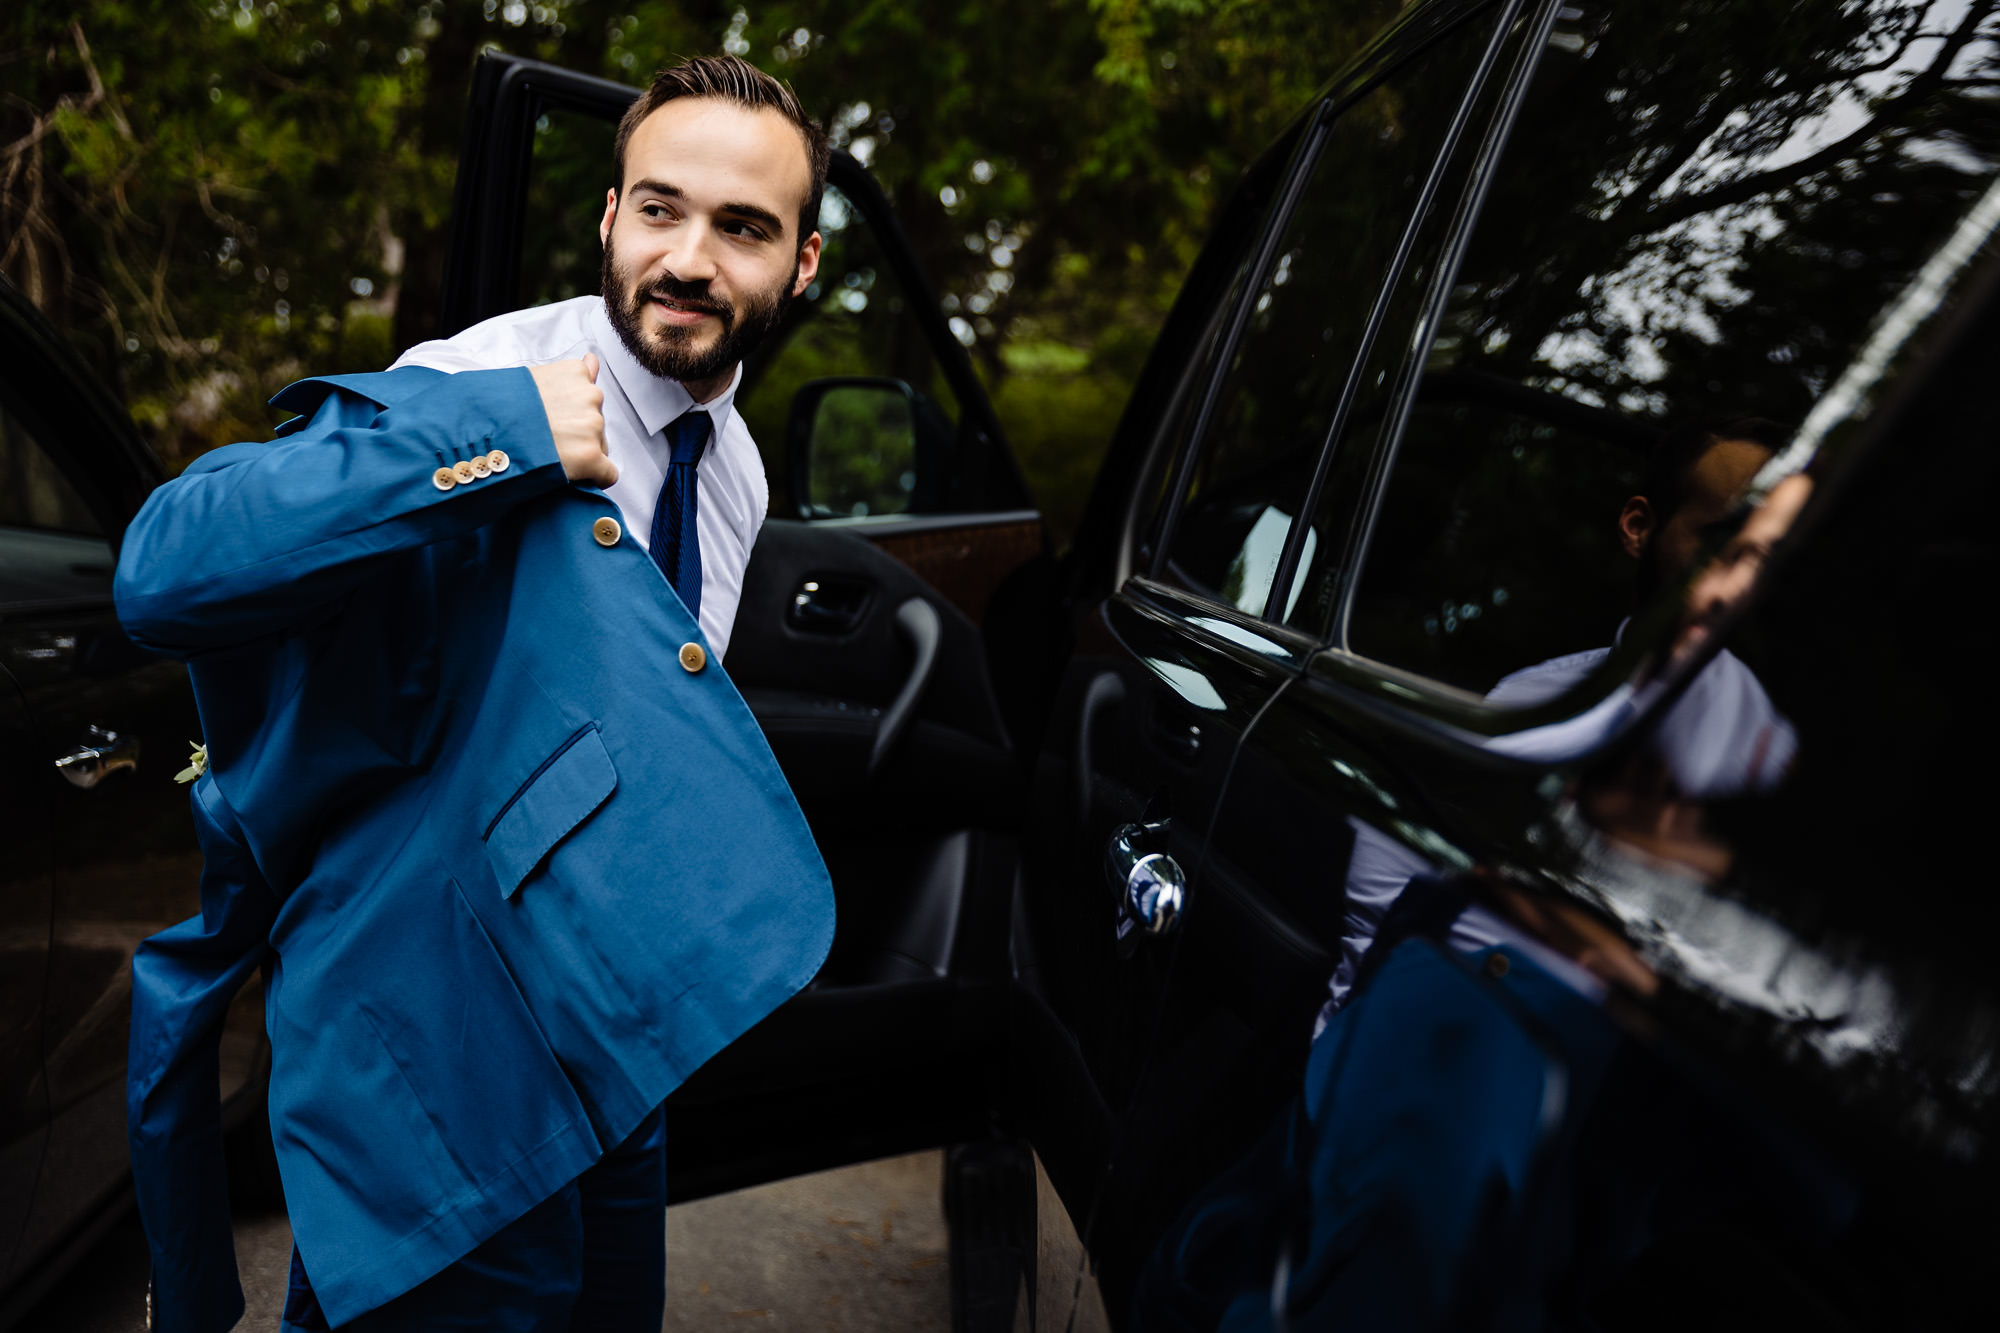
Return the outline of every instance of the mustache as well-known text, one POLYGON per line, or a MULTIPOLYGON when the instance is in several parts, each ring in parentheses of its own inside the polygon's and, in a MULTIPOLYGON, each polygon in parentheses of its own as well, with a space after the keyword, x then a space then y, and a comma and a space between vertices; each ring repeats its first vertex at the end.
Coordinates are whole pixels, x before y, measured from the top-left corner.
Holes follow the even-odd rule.
POLYGON ((641 300, 662 299, 686 309, 712 315, 722 320, 726 327, 734 322, 734 309, 728 304, 707 295, 705 283, 689 283, 667 275, 650 285, 640 296, 641 300))

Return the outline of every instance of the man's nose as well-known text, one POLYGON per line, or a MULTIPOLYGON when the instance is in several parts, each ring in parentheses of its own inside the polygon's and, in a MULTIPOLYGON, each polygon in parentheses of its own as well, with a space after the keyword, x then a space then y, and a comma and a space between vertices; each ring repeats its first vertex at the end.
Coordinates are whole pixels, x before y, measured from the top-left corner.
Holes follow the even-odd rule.
POLYGON ((687 283, 708 282, 719 272, 715 259, 714 248, 721 238, 703 221, 691 220, 676 230, 664 258, 666 267, 676 279, 687 283))

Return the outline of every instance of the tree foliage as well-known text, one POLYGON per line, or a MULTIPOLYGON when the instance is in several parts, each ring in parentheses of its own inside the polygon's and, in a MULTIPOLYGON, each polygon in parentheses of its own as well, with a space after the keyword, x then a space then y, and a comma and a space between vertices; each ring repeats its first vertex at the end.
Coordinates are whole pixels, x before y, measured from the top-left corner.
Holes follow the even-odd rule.
MULTIPOLYGON (((1398 6, 1388 0, 1355 0, 1331 16, 1309 0, 1059 0, 1039 5, 920 5, 911 0, 790 0, 781 4, 572 0, 186 0, 88 6, 17 0, 0 27, 0 269, 50 314, 125 397, 145 433, 173 465, 217 443, 268 433, 267 396, 296 374, 373 367, 432 330, 470 66, 481 49, 506 49, 632 83, 681 55, 729 48, 788 80, 882 181, 990 385, 1030 475, 1059 521, 1075 508, 1141 359, 1227 183, 1345 55, 1398 6)), ((576 238, 594 263, 595 236, 576 238)))

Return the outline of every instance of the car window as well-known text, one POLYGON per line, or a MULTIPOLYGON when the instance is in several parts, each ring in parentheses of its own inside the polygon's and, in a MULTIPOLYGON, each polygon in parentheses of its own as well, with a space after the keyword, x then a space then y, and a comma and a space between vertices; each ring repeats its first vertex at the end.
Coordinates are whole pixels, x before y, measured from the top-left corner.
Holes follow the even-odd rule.
MULTIPOLYGON (((1885 295, 1905 283, 1986 180, 1994 98, 1973 70, 1984 38, 1947 50, 1880 6, 1855 6, 1797 33, 1751 8, 1720 24, 1711 7, 1686 0, 1655 6, 1563 10, 1545 46, 1455 274, 1432 287, 1432 336, 1420 353, 1374 371, 1397 377, 1407 414, 1342 635, 1350 650, 1482 695, 1527 669, 1567 684, 1589 674, 1553 664, 1600 658, 1634 611, 1685 578, 1687 557, 1662 537, 1694 511, 1695 469, 1713 432, 1780 443, 1854 352, 1885 295), (1620 517, 1633 495, 1651 489, 1649 532, 1632 542, 1620 517)), ((1550 691, 1508 689, 1497 702, 1541 703, 1550 691)))
MULTIPOLYGON (((1334 118, 1275 249, 1260 275, 1224 378, 1210 403, 1163 570, 1170 581, 1251 614, 1264 614, 1282 550, 1302 505, 1392 259, 1491 33, 1491 21, 1464 23, 1417 60, 1355 100, 1334 118)), ((1307 559, 1342 534, 1315 529, 1304 538, 1307 559)))
POLYGON ((4 405, 0 405, 0 605, 57 604, 108 597, 113 562, 100 523, 42 445, 4 405))
MULTIPOLYGON (((795 396, 809 381, 837 377, 887 377, 901 381, 913 391, 920 438, 955 439, 964 416, 878 234, 856 202, 834 185, 826 187, 819 218, 822 248, 818 275, 791 307, 780 331, 747 360, 737 405, 764 455, 774 491, 773 513, 797 512, 776 496, 786 472, 780 457, 795 396)), ((833 516, 861 517, 943 507, 942 498, 920 493, 917 460, 905 438, 850 432, 835 455, 814 439, 814 502, 839 506, 833 516)))
POLYGON ((600 293, 602 251, 597 237, 611 183, 616 123, 584 111, 550 105, 535 119, 521 221, 522 241, 518 289, 523 308, 600 293))
POLYGON ((1183 371, 1173 383, 1172 396, 1162 416, 1162 425, 1135 498, 1148 518, 1136 529, 1141 535, 1136 565, 1150 571, 1167 518, 1167 503, 1177 464, 1197 423, 1232 314, 1241 299, 1273 190, 1280 176, 1277 163, 1266 163, 1270 169, 1247 181, 1219 220, 1212 246, 1227 246, 1227 253, 1214 255, 1217 274, 1226 271, 1210 290, 1191 293, 1180 299, 1206 302, 1183 371))

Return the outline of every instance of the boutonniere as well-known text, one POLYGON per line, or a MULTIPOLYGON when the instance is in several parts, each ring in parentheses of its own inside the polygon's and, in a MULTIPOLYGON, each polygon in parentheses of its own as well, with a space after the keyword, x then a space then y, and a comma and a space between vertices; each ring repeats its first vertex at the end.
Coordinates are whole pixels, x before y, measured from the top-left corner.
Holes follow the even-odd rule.
POLYGON ((185 784, 198 779, 207 769, 209 760, 206 745, 200 742, 190 742, 192 749, 189 766, 180 771, 175 778, 177 782, 185 784))

